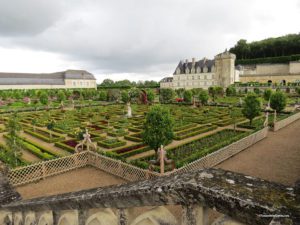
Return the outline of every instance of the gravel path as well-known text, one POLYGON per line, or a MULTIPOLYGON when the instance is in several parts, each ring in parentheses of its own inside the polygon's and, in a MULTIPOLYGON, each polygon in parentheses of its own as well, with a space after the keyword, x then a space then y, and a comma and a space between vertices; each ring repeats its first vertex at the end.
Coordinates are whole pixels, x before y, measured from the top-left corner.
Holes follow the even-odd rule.
POLYGON ((117 184, 125 183, 126 181, 118 177, 114 176, 95 168, 90 167, 86 167, 71 171, 36 182, 18 187, 16 189, 21 195, 23 199, 33 198, 43 196, 48 196, 56 194, 76 191, 98 187, 107 186, 117 184))
POLYGON ((300 119, 290 125, 276 132, 269 132, 268 137, 238 154, 216 166, 216 167, 245 174, 262 178, 268 180, 288 185, 293 185, 300 177, 300 119))

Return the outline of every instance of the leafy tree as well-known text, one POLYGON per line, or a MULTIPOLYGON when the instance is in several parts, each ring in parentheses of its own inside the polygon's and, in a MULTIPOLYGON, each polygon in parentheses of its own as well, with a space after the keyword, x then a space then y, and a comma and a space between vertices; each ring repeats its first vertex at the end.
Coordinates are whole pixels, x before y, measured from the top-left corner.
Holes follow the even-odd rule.
POLYGON ((99 100, 102 101, 107 101, 107 92, 105 91, 100 91, 99 94, 99 100))
POLYGON ((254 90, 253 90, 255 94, 259 95, 260 93, 260 89, 258 88, 254 88, 254 90))
POLYGON ((130 99, 129 96, 128 92, 125 90, 124 89, 121 93, 121 100, 125 103, 129 102, 130 99))
POLYGON ((47 124, 47 129, 49 130, 50 140, 52 139, 52 132, 55 126, 55 122, 52 120, 51 119, 50 123, 47 124))
POLYGON ((226 88, 226 96, 236 96, 237 92, 235 87, 234 86, 230 86, 226 88))
POLYGON ((272 109, 276 110, 276 112, 280 113, 281 111, 285 109, 287 101, 286 95, 283 92, 279 91, 274 93, 271 96, 270 101, 270 105, 272 109))
POLYGON ((160 89, 160 102, 163 103, 171 103, 175 95, 175 93, 173 89, 167 88, 162 88, 164 89, 160 89))
POLYGON ((269 88, 265 90, 263 94, 263 97, 265 101, 269 101, 272 94, 272 89, 269 89, 269 88))
POLYGON ((300 88, 298 86, 295 90, 298 95, 300 95, 300 88))
POLYGON ((109 89, 107 93, 108 102, 109 101, 117 101, 120 97, 120 91, 116 89, 109 89))
POLYGON ((184 102, 189 103, 193 102, 192 101, 192 91, 188 90, 185 90, 184 95, 184 102))
POLYGON ((42 92, 40 95, 39 99, 41 104, 46 105, 48 105, 49 102, 48 95, 46 92, 42 92))
POLYGON ((261 108, 261 104, 257 95, 253 93, 249 93, 244 100, 242 112, 245 117, 250 120, 250 125, 252 125, 252 121, 255 117, 260 115, 261 108))
POLYGON ((153 90, 151 89, 149 89, 146 91, 147 95, 147 100, 151 103, 153 103, 155 99, 155 94, 153 90))
POLYGON ((105 87, 110 87, 114 86, 114 81, 110 79, 104 79, 102 83, 99 85, 105 87))
POLYGON ((178 88, 180 89, 176 89, 175 91, 177 95, 179 98, 183 98, 183 94, 185 90, 184 88, 178 88))
POLYGON ((173 120, 171 116, 170 112, 167 108, 163 107, 160 105, 154 105, 156 106, 152 106, 146 116, 146 120, 144 124, 144 130, 142 134, 143 140, 143 141, 156 151, 157 151, 160 146, 169 144, 172 140, 174 135, 173 132, 173 120))
POLYGON ((59 102, 64 102, 66 100, 66 96, 64 92, 65 91, 59 90, 57 94, 57 98, 59 102))
POLYGON ((229 114, 232 122, 234 126, 234 131, 236 130, 236 126, 237 120, 239 116, 239 110, 237 108, 233 107, 232 106, 229 110, 229 114))
POLYGON ((133 88, 131 88, 128 93, 130 99, 128 100, 133 101, 137 101, 140 97, 140 93, 141 93, 139 89, 135 87, 133 88))
POLYGON ((7 140, 6 138, 7 149, 11 152, 12 152, 11 156, 14 160, 14 161, 13 165, 16 166, 18 165, 18 158, 20 157, 22 148, 23 146, 21 141, 19 137, 19 134, 22 128, 19 122, 19 118, 17 114, 15 113, 10 116, 6 126, 7 128, 8 133, 7 133, 9 138, 7 140))
POLYGON ((207 104, 209 97, 208 92, 206 90, 202 90, 199 94, 198 99, 199 97, 199 100, 203 106, 204 105, 207 104))

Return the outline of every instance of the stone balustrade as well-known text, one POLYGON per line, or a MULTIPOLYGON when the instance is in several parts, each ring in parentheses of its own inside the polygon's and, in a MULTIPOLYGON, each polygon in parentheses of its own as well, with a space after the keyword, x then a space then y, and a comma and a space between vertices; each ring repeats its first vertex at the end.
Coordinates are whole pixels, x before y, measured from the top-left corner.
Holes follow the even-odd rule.
MULTIPOLYGON (((4 202, 0 193, 0 224, 29 225, 37 224, 42 225, 94 225, 98 224, 105 225, 165 225, 169 224, 198 225, 245 224, 255 225, 272 224, 296 224, 300 203, 298 196, 300 189, 281 185, 244 175, 223 170, 210 168, 198 171, 173 175, 119 185, 92 189, 57 195, 26 200, 19 200, 15 192, 9 192, 12 200, 9 204, 6 197, 4 202), (214 220, 213 217, 216 212, 226 215, 214 220)), ((11 188, 7 182, 2 182, 1 186, 11 188)))

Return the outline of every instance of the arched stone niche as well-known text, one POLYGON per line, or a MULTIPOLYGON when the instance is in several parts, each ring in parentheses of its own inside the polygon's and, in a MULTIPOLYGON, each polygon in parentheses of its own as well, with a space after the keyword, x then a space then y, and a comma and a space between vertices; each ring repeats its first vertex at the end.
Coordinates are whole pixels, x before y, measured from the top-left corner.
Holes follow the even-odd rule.
POLYGON ((88 225, 118 225, 118 219, 115 214, 111 209, 104 209, 100 211, 91 215, 87 220, 85 224, 88 225))
POLYGON ((169 210, 162 206, 158 207, 156 207, 153 209, 144 213, 136 218, 131 224, 132 225, 156 225, 165 224, 172 225, 176 225, 178 224, 175 217, 173 215, 169 210))

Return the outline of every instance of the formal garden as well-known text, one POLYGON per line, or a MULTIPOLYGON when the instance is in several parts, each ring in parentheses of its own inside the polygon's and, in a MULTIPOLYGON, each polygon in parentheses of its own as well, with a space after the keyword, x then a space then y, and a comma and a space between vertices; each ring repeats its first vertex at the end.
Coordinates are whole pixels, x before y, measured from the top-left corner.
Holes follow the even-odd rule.
MULTIPOLYGON (((156 160, 159 147, 164 144, 168 159, 173 161, 177 169, 245 137, 263 128, 266 119, 265 114, 269 112, 268 126, 272 126, 274 120, 279 121, 292 115, 297 111, 291 110, 298 98, 297 96, 287 96, 284 92, 267 90, 261 93, 248 93, 238 94, 233 86, 224 91, 217 87, 207 90, 179 90, 163 89, 159 91, 155 89, 140 90, 136 88, 121 90, 114 89, 110 90, 64 91, 60 90, 53 93, 45 91, 35 92, 30 95, 15 91, 10 91, 2 101, 12 102, 11 106, 3 105, 0 121, 0 130, 1 134, 0 143, 1 151, 0 156, 1 160, 13 167, 31 164, 40 161, 53 159, 75 153, 75 147, 81 143, 87 129, 91 140, 97 147, 93 150, 100 154, 146 169, 151 166, 155 170, 159 170, 156 160), (16 103, 23 101, 23 107, 14 107, 16 103), (4 111, 8 106, 11 111, 4 111), (37 106, 43 106, 40 110, 37 106)), ((166 165, 166 171, 172 168, 166 165)), ((5 95, 2 91, 1 96, 5 95)))

